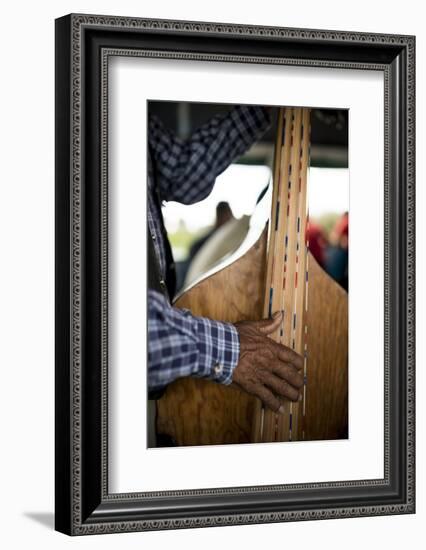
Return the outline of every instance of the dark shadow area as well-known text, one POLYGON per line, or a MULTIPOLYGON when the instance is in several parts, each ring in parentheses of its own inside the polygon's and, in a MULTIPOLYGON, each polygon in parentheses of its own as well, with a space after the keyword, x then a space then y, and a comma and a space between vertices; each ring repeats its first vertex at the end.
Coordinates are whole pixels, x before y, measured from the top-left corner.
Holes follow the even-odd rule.
POLYGON ((25 512, 24 515, 25 516, 35 521, 48 528, 53 530, 54 528, 54 513, 52 512, 25 512))

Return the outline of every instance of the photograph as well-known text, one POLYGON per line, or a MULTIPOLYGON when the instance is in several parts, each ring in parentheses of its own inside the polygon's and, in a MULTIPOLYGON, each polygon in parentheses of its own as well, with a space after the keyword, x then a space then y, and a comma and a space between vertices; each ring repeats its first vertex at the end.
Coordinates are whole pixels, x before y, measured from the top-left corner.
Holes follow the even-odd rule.
POLYGON ((344 439, 348 437, 348 326, 349 216, 348 109, 161 101, 150 100, 147 107, 147 191, 148 289, 147 434, 149 447, 187 446, 344 439))

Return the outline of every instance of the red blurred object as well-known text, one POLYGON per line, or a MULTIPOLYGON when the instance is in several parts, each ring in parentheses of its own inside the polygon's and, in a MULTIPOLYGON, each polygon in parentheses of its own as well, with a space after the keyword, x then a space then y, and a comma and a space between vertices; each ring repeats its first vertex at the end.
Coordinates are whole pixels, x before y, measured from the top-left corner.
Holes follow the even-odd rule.
POLYGON ((325 253, 327 245, 327 240, 321 227, 317 224, 311 220, 309 220, 307 230, 307 238, 309 245, 309 249, 311 253, 319 264, 323 267, 325 266, 325 253))

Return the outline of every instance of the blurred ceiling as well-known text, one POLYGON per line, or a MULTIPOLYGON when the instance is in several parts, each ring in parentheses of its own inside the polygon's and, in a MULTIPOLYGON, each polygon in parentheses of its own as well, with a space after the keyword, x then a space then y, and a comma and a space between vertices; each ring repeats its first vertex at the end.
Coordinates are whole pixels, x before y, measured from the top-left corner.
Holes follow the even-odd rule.
MULTIPOLYGON (((315 109, 311 112, 311 166, 325 167, 348 168, 348 110, 338 109, 315 109)), ((195 130, 207 122, 212 117, 218 114, 224 114, 232 108, 233 104, 190 103, 186 102, 161 101, 148 101, 149 112, 158 116, 166 126, 182 138, 187 138, 195 130)), ((240 161, 244 163, 265 162, 269 164, 272 156, 275 139, 278 108, 273 108, 273 123, 261 139, 240 161)))

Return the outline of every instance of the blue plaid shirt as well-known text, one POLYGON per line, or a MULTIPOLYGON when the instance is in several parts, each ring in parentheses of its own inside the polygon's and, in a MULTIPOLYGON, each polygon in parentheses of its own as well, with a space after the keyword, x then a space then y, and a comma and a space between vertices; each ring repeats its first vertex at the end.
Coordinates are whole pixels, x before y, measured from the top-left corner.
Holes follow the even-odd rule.
MULTIPOLYGON (((191 135, 189 140, 183 141, 163 126, 159 119, 151 115, 148 124, 149 153, 148 158, 148 228, 152 236, 161 276, 165 277, 165 251, 162 233, 161 216, 154 198, 155 185, 162 200, 193 204, 209 196, 217 176, 259 139, 271 122, 268 111, 262 107, 240 105, 235 107, 227 115, 217 115, 191 135)), ((150 289, 148 293, 148 386, 151 391, 160 389, 180 377, 192 376, 206 378, 225 384, 231 384, 233 371, 239 360, 239 339, 237 329, 231 324, 194 316, 187 310, 173 307, 162 294, 150 289)))

